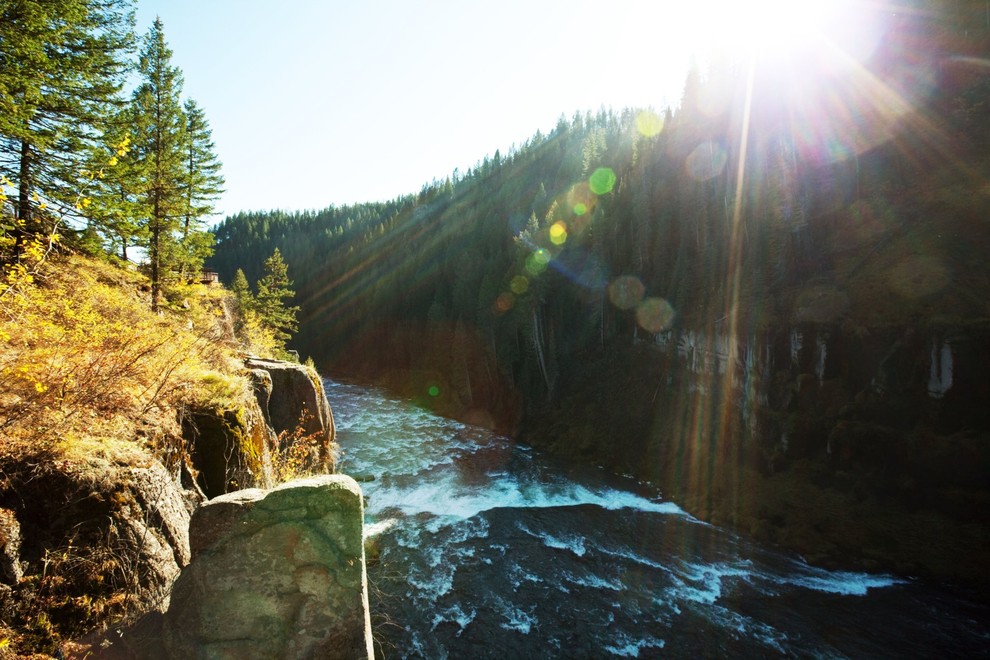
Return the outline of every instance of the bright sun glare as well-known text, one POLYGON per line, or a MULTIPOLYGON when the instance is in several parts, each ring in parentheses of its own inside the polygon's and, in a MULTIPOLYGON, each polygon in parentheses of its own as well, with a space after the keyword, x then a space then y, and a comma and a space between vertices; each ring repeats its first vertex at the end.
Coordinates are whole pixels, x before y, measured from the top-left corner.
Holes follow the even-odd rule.
POLYGON ((685 11, 692 14, 693 23, 703 31, 698 37, 710 51, 720 51, 735 55, 750 54, 766 57, 787 57, 797 50, 814 46, 840 25, 855 22, 854 0, 714 0, 695 4, 685 11))

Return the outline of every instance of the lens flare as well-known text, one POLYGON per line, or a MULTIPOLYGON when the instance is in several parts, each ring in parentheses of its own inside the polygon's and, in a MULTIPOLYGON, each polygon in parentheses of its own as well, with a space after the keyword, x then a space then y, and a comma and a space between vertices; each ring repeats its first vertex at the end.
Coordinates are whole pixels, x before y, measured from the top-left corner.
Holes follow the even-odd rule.
POLYGON ((609 299, 614 306, 622 310, 634 309, 643 299, 645 292, 645 287, 636 276, 619 276, 608 285, 608 293, 609 299))
POLYGON ((536 250, 528 256, 525 265, 525 270, 533 276, 537 276, 545 271, 551 259, 549 251, 543 248, 536 250))
POLYGON ((505 313, 509 311, 514 307, 515 301, 515 296, 510 292, 502 292, 497 298, 494 304, 495 311, 498 313, 505 313))
POLYGON ((563 245, 567 239, 567 228, 566 224, 559 220, 550 227, 549 232, 550 241, 555 245, 563 245))
POLYGON ((596 169, 589 179, 588 184, 591 191, 597 195, 603 195, 612 191, 616 183, 617 178, 614 172, 611 168, 604 167, 596 169))
POLYGON ((726 164, 727 158, 726 150, 718 142, 706 141, 697 146, 686 159, 686 168, 689 175, 697 181, 707 181, 721 174, 726 164))
POLYGON ((662 132, 664 125, 664 121, 662 117, 652 111, 646 110, 638 113, 635 119, 635 124, 638 132, 645 137, 654 137, 662 132))
POLYGON ((641 328, 650 333, 657 333, 669 328, 672 324, 675 317, 675 312, 672 306, 665 299, 659 298, 647 298, 638 305, 636 309, 636 316, 637 322, 641 328))
POLYGON ((529 289, 529 279, 522 275, 516 275, 510 282, 510 290, 516 295, 522 295, 529 289))

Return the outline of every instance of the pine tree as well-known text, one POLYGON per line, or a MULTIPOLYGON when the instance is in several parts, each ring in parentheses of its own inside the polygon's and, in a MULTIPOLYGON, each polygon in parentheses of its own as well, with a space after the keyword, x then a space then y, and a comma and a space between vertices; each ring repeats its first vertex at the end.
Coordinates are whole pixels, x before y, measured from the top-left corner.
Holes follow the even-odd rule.
POLYGON ((216 155, 210 127, 203 110, 192 100, 187 100, 184 107, 186 119, 186 141, 184 147, 184 175, 182 186, 185 203, 185 210, 181 235, 182 250, 180 270, 184 273, 194 272, 201 269, 203 261, 213 253, 213 233, 206 231, 203 220, 213 213, 216 200, 223 191, 224 179, 221 173, 221 164, 216 155))
POLYGON ((133 10, 131 0, 55 0, 47 2, 0 2, 0 174, 16 182, 17 193, 14 207, 18 245, 25 234, 51 230, 50 224, 38 211, 46 204, 55 204, 61 213, 71 213, 78 193, 78 178, 89 149, 99 137, 99 129, 109 111, 120 102, 119 95, 127 68, 126 58, 133 43, 133 10))
POLYGON ((157 311, 160 304, 165 273, 171 268, 178 252, 175 235, 187 208, 182 184, 185 174, 186 119, 180 100, 183 79, 180 69, 171 65, 172 52, 167 45, 161 20, 157 19, 145 38, 138 68, 143 82, 134 92, 133 145, 131 153, 134 163, 140 164, 143 183, 140 194, 147 233, 147 245, 152 291, 152 308, 157 311))
POLYGON ((248 320, 249 315, 254 314, 255 301, 253 296, 247 279, 242 269, 238 268, 231 283, 230 290, 234 298, 236 308, 235 333, 239 335, 242 331, 248 320))
POLYGON ((93 150, 89 166, 81 173, 90 181, 87 185, 87 195, 81 202, 81 211, 87 218, 87 230, 100 235, 102 248, 126 262, 129 258, 128 248, 145 243, 144 227, 138 222, 141 207, 137 196, 143 181, 141 164, 127 157, 131 140, 132 108, 126 107, 116 114, 104 133, 103 143, 93 150))
POLYGON ((291 289, 292 281, 288 279, 287 266, 283 260, 279 249, 275 248, 274 252, 264 263, 264 275, 257 283, 257 294, 255 300, 255 307, 263 323, 271 329, 276 339, 283 343, 291 337, 290 333, 299 328, 296 317, 299 307, 287 307, 284 301, 293 298, 296 293, 291 289))

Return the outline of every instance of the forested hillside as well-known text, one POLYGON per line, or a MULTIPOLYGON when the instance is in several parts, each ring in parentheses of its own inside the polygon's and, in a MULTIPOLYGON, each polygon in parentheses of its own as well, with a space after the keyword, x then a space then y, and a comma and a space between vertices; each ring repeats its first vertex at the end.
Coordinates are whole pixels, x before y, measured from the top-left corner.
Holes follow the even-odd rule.
POLYGON ((487 157, 473 169, 424 186, 420 193, 388 202, 302 213, 243 213, 227 219, 217 230, 218 253, 212 262, 228 282, 237 266, 255 280, 263 258, 278 246, 290 266, 302 311, 298 348, 331 370, 376 377, 403 367, 442 374, 457 405, 507 412, 506 406, 483 398, 503 381, 528 402, 552 398, 561 364, 582 353, 653 336, 674 324, 700 327, 729 322, 752 330, 792 317, 797 300, 811 296, 818 300, 808 320, 890 324, 917 317, 985 317, 984 229, 978 219, 985 209, 987 79, 982 69, 965 58, 983 52, 986 25, 961 13, 955 26, 942 15, 897 15, 868 65, 830 69, 810 54, 787 64, 715 60, 706 72, 691 71, 677 109, 606 111, 563 118, 550 135, 537 134, 509 154, 487 157))

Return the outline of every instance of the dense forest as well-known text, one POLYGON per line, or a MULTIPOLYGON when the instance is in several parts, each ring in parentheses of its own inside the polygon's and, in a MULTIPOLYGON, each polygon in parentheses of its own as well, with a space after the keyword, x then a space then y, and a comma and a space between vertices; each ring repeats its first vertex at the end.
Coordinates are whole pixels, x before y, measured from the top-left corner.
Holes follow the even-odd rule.
MULTIPOLYGON (((722 56, 689 71, 677 108, 591 111, 560 119, 555 129, 396 200, 305 212, 254 212, 228 217, 216 230, 218 252, 210 262, 227 281, 238 267, 254 278, 264 256, 279 248, 297 285, 301 329, 294 346, 331 375, 376 380, 442 413, 514 433, 531 444, 654 481, 697 513, 832 560, 860 555, 870 530, 836 543, 819 514, 797 513, 782 499, 795 482, 860 504, 890 497, 913 516, 920 503, 973 523, 990 473, 987 414, 970 402, 984 396, 990 277, 985 264, 990 163, 990 81, 985 64, 990 38, 985 2, 917 4, 876 9, 884 35, 865 61, 833 56, 816 43, 786 60, 722 56), (710 466, 687 480, 689 464, 710 466)), ((979 526, 962 554, 920 560, 918 552, 879 550, 874 554, 904 570, 953 571, 949 563, 979 559, 979 526)), ((886 519, 890 507, 857 513, 886 519)), ((902 520, 906 535, 927 524, 902 520)))

